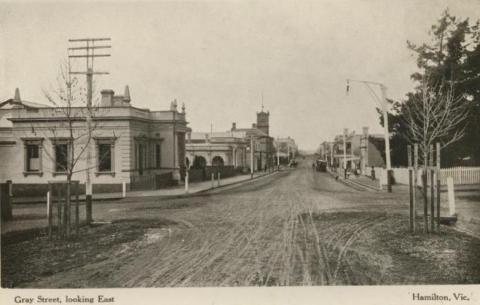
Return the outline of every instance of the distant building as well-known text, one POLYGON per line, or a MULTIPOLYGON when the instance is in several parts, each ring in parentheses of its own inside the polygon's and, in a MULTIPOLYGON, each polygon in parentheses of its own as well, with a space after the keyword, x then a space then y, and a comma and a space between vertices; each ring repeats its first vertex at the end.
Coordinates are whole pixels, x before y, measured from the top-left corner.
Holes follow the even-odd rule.
POLYGON ((244 136, 249 142, 253 140, 253 162, 251 160, 250 144, 247 148, 247 166, 250 167, 251 162, 255 171, 268 169, 274 166, 274 148, 273 139, 269 134, 269 117, 270 113, 264 111, 262 105, 262 110, 257 113, 257 119, 256 123, 253 123, 251 128, 237 128, 236 123, 232 123, 232 127, 230 131, 234 134, 244 136))
MULTIPOLYGON (((126 87, 124 95, 115 95, 113 90, 103 90, 99 107, 94 107, 93 120, 94 127, 92 142, 93 163, 92 174, 93 192, 121 191, 122 183, 126 183, 129 189, 157 188, 180 181, 180 168, 184 165, 185 153, 185 134, 188 130, 185 111, 178 112, 176 100, 172 102, 168 111, 152 111, 131 106, 129 87, 126 87)), ((76 154, 86 142, 86 138, 80 135, 86 131, 85 120, 86 107, 72 107, 74 129, 79 139, 72 144, 66 140, 69 130, 66 126, 68 121, 64 113, 65 108, 48 106, 21 100, 18 88, 14 98, 0 104, 0 163, 2 167, 0 174, 0 181, 12 180, 14 184, 14 193, 24 196, 31 194, 46 194, 48 180, 65 180, 65 173, 60 165, 66 161, 65 154, 73 148, 76 154)), ((73 179, 85 184, 87 162, 85 157, 81 157, 75 168, 78 172, 74 174, 73 179)))
POLYGON ((289 137, 285 138, 278 138, 274 140, 274 146, 276 150, 276 156, 280 161, 280 163, 287 163, 291 160, 295 159, 295 158, 298 153, 298 147, 295 142, 295 140, 289 137))
POLYGON ((344 135, 338 135, 335 137, 333 142, 324 142, 323 148, 327 159, 332 166, 343 168, 344 158, 346 154, 346 167, 360 169, 362 173, 366 173, 369 167, 373 166, 378 167, 385 167, 385 162, 383 154, 384 150, 384 139, 383 135, 372 134, 368 134, 368 127, 363 127, 363 134, 348 133, 345 138, 346 153, 344 156, 344 145, 343 141, 344 135))
POLYGON ((235 168, 242 168, 247 166, 247 149, 250 143, 246 137, 246 132, 237 132, 230 131, 226 132, 217 132, 211 133, 187 132, 186 151, 187 164, 194 168, 200 168, 208 166, 231 166, 235 168))
POLYGON ((334 142, 329 141, 325 141, 321 143, 317 152, 320 157, 320 159, 325 160, 329 166, 332 166, 333 164, 334 148, 334 142))

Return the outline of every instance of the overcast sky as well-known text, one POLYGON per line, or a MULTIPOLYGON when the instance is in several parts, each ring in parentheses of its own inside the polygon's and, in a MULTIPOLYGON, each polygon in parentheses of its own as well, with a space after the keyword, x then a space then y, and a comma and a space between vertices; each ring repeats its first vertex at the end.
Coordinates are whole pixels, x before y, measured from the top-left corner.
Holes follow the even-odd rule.
POLYGON ((478 18, 479 0, 447 1, 408 0, 388 1, 360 0, 356 1, 327 0, 323 1, 258 2, 230 1, 96 3, 91 1, 68 3, 0 3, 0 101, 13 97, 15 88, 20 87, 22 99, 34 102, 47 103, 41 91, 55 84, 60 64, 66 57, 69 38, 112 37, 111 58, 101 59, 96 67, 111 74, 95 78, 98 88, 123 93, 125 84, 129 85, 133 106, 166 111, 174 98, 186 105, 188 125, 195 131, 209 131, 211 123, 215 131, 226 131, 234 121, 240 127, 249 127, 256 119, 255 113, 261 109, 262 93, 265 107, 270 113, 271 136, 293 137, 302 149, 315 149, 323 140, 329 140, 345 128, 361 132, 361 126, 369 126, 372 132, 382 132, 375 109, 376 103, 362 84, 352 84, 350 95, 345 95, 345 79, 354 78, 383 82, 388 88, 388 97, 401 100, 412 85, 409 75, 416 70, 415 59, 405 46, 407 40, 419 43, 426 41, 429 28, 448 6, 452 14, 462 17, 478 18))

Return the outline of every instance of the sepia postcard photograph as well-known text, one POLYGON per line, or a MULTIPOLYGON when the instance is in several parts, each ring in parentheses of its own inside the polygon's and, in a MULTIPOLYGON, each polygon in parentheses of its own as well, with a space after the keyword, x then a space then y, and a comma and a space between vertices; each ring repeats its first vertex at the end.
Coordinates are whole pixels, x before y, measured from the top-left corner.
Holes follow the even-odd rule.
POLYGON ((0 140, 1 272, 0 304, 236 304, 331 304, 335 305, 480 304, 480 0, 388 0, 244 1, 237 0, 147 1, 56 1, 0 1, 0 140))

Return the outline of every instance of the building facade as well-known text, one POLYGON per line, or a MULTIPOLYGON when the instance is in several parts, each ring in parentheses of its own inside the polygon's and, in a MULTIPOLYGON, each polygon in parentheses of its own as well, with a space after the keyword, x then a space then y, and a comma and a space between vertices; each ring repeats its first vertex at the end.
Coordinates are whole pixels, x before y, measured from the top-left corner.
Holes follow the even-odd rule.
POLYGON ((275 163, 274 158, 275 152, 274 143, 274 139, 270 136, 269 131, 270 131, 269 118, 270 113, 264 111, 262 106, 262 110, 256 114, 257 118, 256 123, 252 123, 251 128, 238 128, 234 122, 230 131, 234 134, 245 137, 250 143, 247 149, 246 163, 249 168, 253 166, 253 171, 265 171, 273 167, 275 163))
POLYGON ((269 112, 262 111, 257 113, 257 122, 252 124, 252 128, 237 128, 235 121, 230 130, 225 132, 193 132, 187 133, 187 138, 186 149, 187 157, 186 161, 190 167, 195 169, 221 166, 234 168, 237 172, 248 172, 252 167, 254 171, 265 170, 271 168, 273 164, 272 157, 274 155, 273 140, 269 135, 269 112))
POLYGON ((290 162, 292 160, 294 160, 298 152, 298 147, 295 142, 295 140, 290 137, 286 137, 288 138, 276 138, 274 141, 274 145, 276 152, 277 163, 286 164, 290 162))
POLYGON ((247 150, 249 146, 249 142, 246 138, 245 133, 239 132, 231 132, 218 132, 212 133, 190 132, 187 133, 186 152, 186 162, 190 167, 199 168, 207 166, 230 166, 234 168, 243 168, 247 166, 247 150))
POLYGON ((177 109, 177 102, 173 100, 168 111, 152 111, 131 106, 129 89, 127 85, 124 95, 115 95, 113 90, 101 90, 101 102, 91 110, 92 124, 91 137, 87 137, 86 119, 87 107, 52 107, 21 100, 18 89, 14 98, 0 104, 0 163, 2 167, 0 174, 0 181, 12 180, 14 193, 25 195, 46 193, 48 181, 65 180, 65 169, 71 160, 75 160, 73 180, 78 180, 84 189, 88 167, 94 192, 112 192, 121 191, 123 182, 130 190, 159 188, 179 181, 181 168, 185 157, 185 135, 188 130, 184 106, 180 113, 177 109), (87 160, 87 146, 90 151, 90 161, 87 160))
POLYGON ((320 147, 320 154, 324 160, 326 160, 329 166, 343 168, 345 163, 347 169, 359 169, 361 173, 368 173, 368 168, 373 167, 385 167, 384 150, 384 138, 382 135, 372 134, 368 134, 368 127, 364 127, 361 135, 354 132, 349 133, 346 129, 343 135, 337 135, 332 142, 323 142, 320 147), (346 148, 345 153, 344 152, 344 147, 346 148))

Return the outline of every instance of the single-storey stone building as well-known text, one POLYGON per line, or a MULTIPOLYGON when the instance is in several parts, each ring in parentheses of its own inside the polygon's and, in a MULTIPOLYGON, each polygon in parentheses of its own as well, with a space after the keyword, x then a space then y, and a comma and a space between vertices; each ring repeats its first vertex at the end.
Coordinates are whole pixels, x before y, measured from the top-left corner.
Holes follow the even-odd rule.
POLYGON ((14 98, 0 103, 0 181, 12 180, 14 196, 44 195, 47 189, 48 181, 65 180, 65 166, 68 161, 65 156, 73 152, 77 161, 72 179, 78 180, 83 187, 86 179, 87 164, 90 164, 90 175, 93 187, 93 193, 121 191, 123 182, 130 190, 159 188, 179 181, 181 169, 185 163, 185 135, 188 130, 184 106, 179 113, 176 100, 172 102, 168 111, 153 111, 132 106, 128 86, 124 95, 115 95, 113 90, 102 90, 100 103, 92 109, 92 137, 86 136, 86 107, 72 107, 69 117, 65 115, 65 108, 48 106, 22 100, 17 88, 14 98), (87 163, 85 151, 86 144, 90 145, 91 160, 87 163), (74 133, 75 141, 68 140, 70 129, 74 133))

